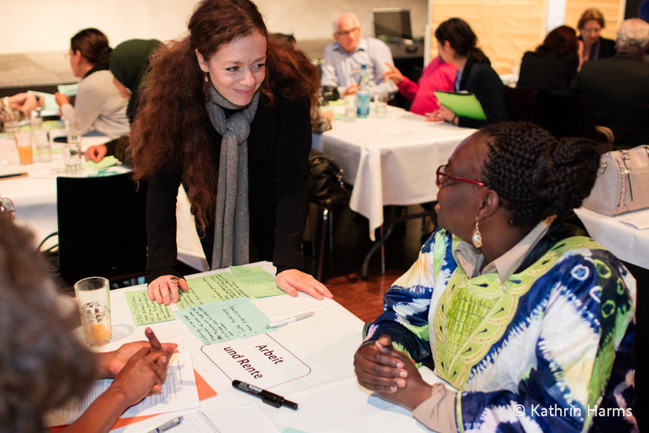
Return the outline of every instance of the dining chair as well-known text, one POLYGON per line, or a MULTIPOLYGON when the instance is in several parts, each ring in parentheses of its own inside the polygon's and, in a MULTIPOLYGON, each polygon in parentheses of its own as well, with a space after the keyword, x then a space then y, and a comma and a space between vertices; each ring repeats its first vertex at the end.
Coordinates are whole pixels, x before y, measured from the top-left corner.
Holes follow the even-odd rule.
POLYGON ((309 172, 310 176, 309 183, 309 225, 314 265, 317 260, 316 280, 322 281, 325 248, 328 232, 329 236, 329 251, 331 256, 333 252, 333 220, 335 208, 347 204, 351 193, 342 180, 342 171, 333 158, 319 151, 312 150, 309 157, 309 172), (320 220, 319 253, 316 252, 315 230, 313 226, 318 224, 320 220), (313 217, 314 207, 319 215, 317 220, 313 217))
POLYGON ((120 282, 132 282, 145 275, 147 244, 145 221, 146 199, 146 185, 142 182, 137 189, 130 172, 110 176, 92 177, 57 177, 58 250, 59 272, 64 282, 71 285, 77 280, 90 276, 100 276, 108 278, 112 287, 119 287, 120 282))

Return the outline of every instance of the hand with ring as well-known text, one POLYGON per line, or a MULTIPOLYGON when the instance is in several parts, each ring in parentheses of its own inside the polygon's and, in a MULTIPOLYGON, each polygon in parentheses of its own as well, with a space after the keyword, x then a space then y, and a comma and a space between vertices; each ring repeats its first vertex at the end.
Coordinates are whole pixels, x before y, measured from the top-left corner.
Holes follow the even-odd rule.
POLYGON ((186 281, 184 278, 171 275, 164 275, 153 280, 147 287, 147 293, 150 300, 154 300, 160 304, 170 305, 171 302, 176 303, 179 299, 179 287, 182 291, 186 291, 189 289, 186 281))

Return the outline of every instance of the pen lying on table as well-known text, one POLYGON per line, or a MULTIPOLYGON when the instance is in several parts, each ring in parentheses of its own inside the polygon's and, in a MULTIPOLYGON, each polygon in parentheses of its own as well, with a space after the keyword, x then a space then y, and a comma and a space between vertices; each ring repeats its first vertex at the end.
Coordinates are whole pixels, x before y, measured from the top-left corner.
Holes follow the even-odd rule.
POLYGON ((23 177, 29 175, 25 172, 20 172, 22 173, 18 173, 4 174, 0 175, 0 179, 6 179, 19 177, 23 177))
POLYGON ((184 418, 182 415, 172 419, 156 428, 150 431, 149 433, 161 433, 166 431, 176 426, 181 423, 184 418))
POLYGON ((267 325, 266 326, 267 330, 269 328, 275 328, 282 327, 288 324, 310 317, 316 313, 312 311, 310 312, 304 313, 289 317, 289 318, 276 322, 271 323, 267 325))
POLYGON ((232 386, 237 389, 255 396, 261 398, 262 402, 277 408, 284 406, 288 407, 294 410, 298 410, 298 404, 294 402, 287 400, 283 397, 250 384, 237 380, 233 380, 232 386))

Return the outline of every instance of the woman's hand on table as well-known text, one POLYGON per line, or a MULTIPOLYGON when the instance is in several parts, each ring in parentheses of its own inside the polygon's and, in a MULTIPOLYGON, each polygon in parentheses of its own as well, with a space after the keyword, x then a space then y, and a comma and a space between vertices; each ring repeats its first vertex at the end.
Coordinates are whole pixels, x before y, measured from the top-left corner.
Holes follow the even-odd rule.
POLYGON ((384 77, 385 81, 392 80, 396 85, 400 84, 405 78, 401 72, 393 65, 387 62, 384 62, 387 68, 381 75, 384 77))
POLYGON ((173 276, 175 275, 164 275, 153 280, 147 287, 147 293, 150 300, 154 300, 160 304, 170 305, 171 302, 176 303, 179 299, 179 294, 178 289, 180 288, 184 291, 188 291, 188 286, 184 278, 173 276))
POLYGON ((391 338, 387 335, 382 335, 377 341, 361 346, 357 351, 354 357, 354 367, 358 382, 362 386, 372 391, 379 393, 383 398, 413 410, 431 396, 432 386, 423 380, 413 360, 408 357, 405 353, 395 350, 392 346, 391 338))
POLYGON ((426 121, 429 122, 445 121, 457 125, 459 120, 453 111, 444 106, 440 106, 440 108, 431 113, 426 113, 426 121))
POLYGON ((297 292, 300 291, 307 293, 319 300, 323 300, 323 297, 329 298, 333 298, 333 294, 326 288, 326 286, 317 280, 311 275, 300 271, 296 269, 291 269, 280 272, 276 277, 276 283, 280 289, 284 290, 289 296, 297 296, 297 292))
POLYGON ((159 351, 166 355, 167 361, 177 348, 177 344, 173 343, 160 343, 150 327, 146 327, 145 334, 149 341, 140 341, 125 343, 114 351, 102 353, 98 354, 101 358, 100 363, 100 377, 107 377, 112 378, 117 376, 127 363, 130 358, 141 349, 146 348, 150 349, 152 352, 159 351))
POLYGON ((107 147, 103 143, 98 145, 92 145, 86 150, 85 154, 86 160, 91 160, 95 162, 100 162, 105 156, 107 152, 107 147))
POLYGON ((112 383, 110 388, 121 393, 129 404, 136 404, 151 393, 160 392, 162 388, 161 385, 165 381, 169 362, 169 357, 165 352, 159 351, 153 351, 149 348, 144 347, 139 350, 129 358, 127 362, 117 375, 112 383))

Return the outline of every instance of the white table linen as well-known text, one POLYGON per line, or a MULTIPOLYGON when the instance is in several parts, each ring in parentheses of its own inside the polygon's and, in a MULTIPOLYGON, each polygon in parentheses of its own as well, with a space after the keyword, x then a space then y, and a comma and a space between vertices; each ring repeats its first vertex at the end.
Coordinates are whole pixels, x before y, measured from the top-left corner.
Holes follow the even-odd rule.
POLYGON ((574 210, 584 224, 591 237, 622 260, 649 270, 649 229, 639 229, 623 221, 630 217, 643 219, 649 223, 649 209, 640 210, 621 214, 616 216, 608 216, 600 214, 585 208, 579 208, 574 210))
MULTIPOLYGON (((310 433, 378 431, 427 432, 426 428, 415 420, 407 410, 376 397, 358 385, 353 370, 353 356, 361 341, 363 322, 333 300, 318 301, 301 292, 296 299, 285 295, 253 300, 254 304, 272 321, 307 311, 315 311, 313 316, 281 328, 269 335, 280 344, 294 350, 294 354, 305 362, 312 371, 309 375, 272 387, 271 391, 299 404, 299 409, 295 411, 285 408, 274 408, 249 395, 233 389, 230 379, 209 359, 201 342, 179 319, 151 325, 161 342, 176 342, 180 344, 179 350, 190 350, 195 369, 218 394, 214 397, 201 401, 201 409, 222 433, 236 433, 252 431, 278 433, 290 428, 310 433)), ((125 298, 125 291, 145 289, 143 285, 111 291, 113 326, 113 341, 100 350, 111 350, 126 342, 144 339, 144 326, 135 326, 125 298)), ((167 414, 131 425, 118 430, 125 433, 147 431, 171 417, 167 414)), ((431 383, 439 381, 431 370, 425 367, 420 370, 424 378, 431 383)), ((268 262, 261 262, 263 267, 274 274, 274 267, 268 262)), ((223 271, 210 271, 209 274, 223 271)))
MULTIPOLYGON (((38 162, 38 158, 34 155, 34 163, 20 166, 14 141, 3 134, 0 138, 0 175, 6 174, 26 172, 29 176, 9 179, 0 179, 0 195, 8 197, 13 201, 16 209, 15 218, 17 223, 27 227, 35 233, 36 241, 39 242, 48 235, 58 230, 56 176, 66 176, 61 152, 54 152, 51 162, 45 163, 38 162)), ((196 269, 203 271, 209 269, 196 230, 188 199, 181 185, 179 192, 177 206, 177 231, 178 259, 196 269)), ((84 150, 91 145, 102 144, 110 140, 107 136, 84 136, 82 140, 84 150)), ((124 166, 110 168, 111 171, 129 171, 130 169, 124 166)), ((80 176, 92 174, 91 170, 83 169, 80 176)), ((54 130, 55 135, 65 135, 65 130, 58 131, 54 130)), ((64 144, 54 143, 54 148, 61 148, 64 144)))
MULTIPOLYGON (((457 145, 476 130, 468 128, 462 128, 442 122, 425 122, 424 116, 416 115, 394 107, 388 107, 387 118, 370 117, 350 122, 335 120, 331 129, 314 140, 324 152, 332 156, 343 170, 343 179, 353 186, 349 207, 369 219, 370 238, 374 240, 375 230, 383 224, 383 205, 411 205, 433 201, 436 197, 435 172, 438 166, 445 163, 457 145)), ((336 105, 333 110, 341 110, 336 105)))

